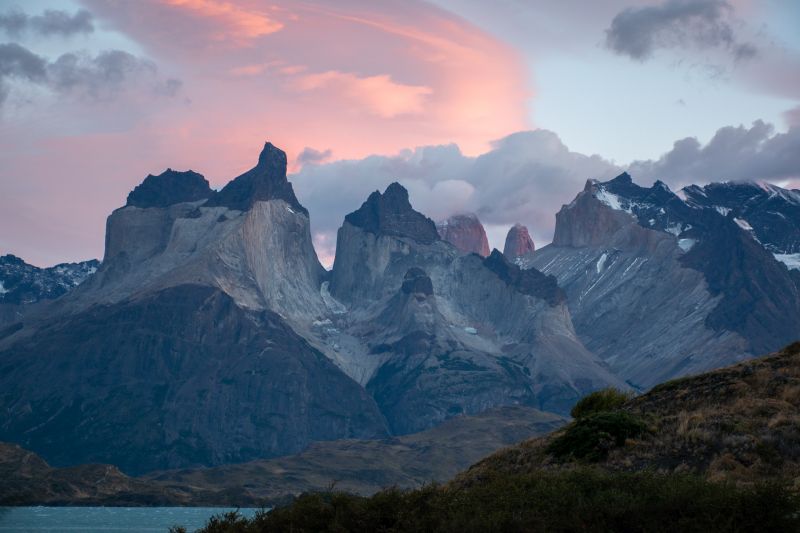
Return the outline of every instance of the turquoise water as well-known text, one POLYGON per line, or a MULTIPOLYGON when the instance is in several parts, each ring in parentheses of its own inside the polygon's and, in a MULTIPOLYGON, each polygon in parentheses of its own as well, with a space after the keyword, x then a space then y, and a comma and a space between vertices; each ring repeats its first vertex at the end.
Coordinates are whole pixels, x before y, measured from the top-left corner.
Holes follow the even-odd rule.
MULTIPOLYGON (((159 507, 154 508, 138 507, 0 507, 0 533, 45 532, 59 533, 64 532, 111 533, 166 532, 170 526, 181 525, 192 531, 204 525, 207 519, 213 515, 232 510, 227 508, 159 507)), ((257 509, 239 509, 240 514, 250 517, 255 513, 257 509)))

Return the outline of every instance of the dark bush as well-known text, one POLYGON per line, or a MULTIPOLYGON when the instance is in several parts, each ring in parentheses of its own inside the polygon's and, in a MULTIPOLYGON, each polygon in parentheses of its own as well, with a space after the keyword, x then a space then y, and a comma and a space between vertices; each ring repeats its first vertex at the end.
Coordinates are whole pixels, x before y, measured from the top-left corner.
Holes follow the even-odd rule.
POLYGON ((564 459, 571 458, 592 461, 599 461, 605 459, 610 450, 624 445, 627 439, 640 436, 647 432, 646 424, 638 418, 626 412, 618 411, 614 412, 602 412, 579 418, 570 424, 562 434, 553 440, 547 448, 547 452, 558 458, 564 459))
POLYGON ((582 398, 571 410, 570 415, 576 419, 585 417, 589 415, 607 411, 613 411, 622 407, 632 396, 630 393, 623 392, 615 388, 606 388, 592 393, 582 398))
POLYGON ((491 476, 479 483, 464 487, 430 486, 411 491, 387 490, 368 498, 341 493, 308 494, 299 497, 291 504, 257 516, 250 521, 229 515, 216 518, 201 531, 210 533, 374 531, 378 532, 427 531, 463 533, 475 532, 528 531, 568 532, 577 531, 673 532, 800 531, 800 502, 795 494, 778 485, 762 485, 746 488, 710 482, 696 476, 676 474, 662 475, 648 472, 630 473, 611 473, 595 468, 583 467, 563 472, 544 471, 528 474, 491 476))

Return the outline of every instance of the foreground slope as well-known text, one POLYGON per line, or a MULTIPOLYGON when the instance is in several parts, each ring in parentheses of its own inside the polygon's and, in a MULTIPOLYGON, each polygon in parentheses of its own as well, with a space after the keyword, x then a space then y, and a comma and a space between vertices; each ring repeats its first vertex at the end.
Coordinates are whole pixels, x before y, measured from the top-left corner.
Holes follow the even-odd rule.
MULTIPOLYGON (((617 411, 639 419, 647 427, 638 437, 627 439, 619 447, 600 441, 596 464, 611 471, 629 471, 686 472, 699 474, 709 479, 748 483, 783 480, 800 491, 800 343, 794 343, 780 352, 708 373, 667 382, 656 387, 648 393, 628 401, 617 411)), ((456 484, 475 483, 488 476, 577 468, 585 462, 569 455, 558 457, 551 445, 568 431, 562 430, 542 438, 534 439, 501 451, 476 464, 456 480, 456 484)), ((587 443, 594 437, 588 434, 587 443)))
POLYGON ((282 532, 341 531, 548 531, 746 532, 751 531, 779 532, 800 531, 800 434, 800 342, 773 355, 709 373, 663 384, 644 396, 628 400, 618 391, 592 395, 583 400, 575 411, 576 420, 562 430, 501 451, 481 461, 448 484, 407 491, 388 489, 367 499, 342 492, 307 493, 290 504, 247 520, 232 514, 211 520, 202 531, 282 532))

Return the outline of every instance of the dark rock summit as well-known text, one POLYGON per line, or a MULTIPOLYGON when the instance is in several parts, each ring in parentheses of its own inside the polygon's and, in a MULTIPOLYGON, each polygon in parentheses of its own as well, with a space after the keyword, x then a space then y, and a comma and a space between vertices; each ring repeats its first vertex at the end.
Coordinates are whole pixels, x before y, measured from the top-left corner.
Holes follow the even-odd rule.
POLYGON ((376 235, 389 235, 399 237, 407 237, 424 244, 430 244, 440 239, 434 223, 431 219, 414 210, 409 201, 408 191, 398 183, 394 182, 387 187, 383 194, 377 191, 373 192, 357 211, 352 212, 345 217, 345 221, 354 226, 376 235))
POLYGON ((267 141, 259 157, 257 165, 252 169, 236 178, 230 182, 207 202, 206 207, 221 206, 242 211, 250 209, 255 202, 279 199, 286 201, 291 208, 308 216, 308 210, 300 204, 296 197, 291 184, 286 178, 287 166, 287 156, 284 152, 267 141))
POLYGON ((183 172, 168 169, 158 176, 148 175, 142 183, 134 188, 128 195, 126 205, 142 208, 157 207, 164 208, 178 203, 202 200, 210 198, 214 193, 208 182, 202 175, 190 170, 183 172))
POLYGON ((455 215, 437 224, 437 229, 439 234, 442 239, 454 245, 456 248, 465 253, 476 253, 483 257, 488 256, 490 252, 489 245, 485 230, 477 216, 471 213, 465 214, 455 215))
POLYGON ((514 262, 531 254, 535 251, 535 246, 526 226, 517 223, 509 229, 505 241, 503 254, 509 261, 514 262))
POLYGON ((505 283, 522 293, 542 299, 553 305, 559 304, 565 301, 564 293, 558 286, 556 278, 551 275, 546 275, 533 268, 523 270, 518 266, 508 261, 505 256, 495 249, 484 261, 484 265, 505 283))

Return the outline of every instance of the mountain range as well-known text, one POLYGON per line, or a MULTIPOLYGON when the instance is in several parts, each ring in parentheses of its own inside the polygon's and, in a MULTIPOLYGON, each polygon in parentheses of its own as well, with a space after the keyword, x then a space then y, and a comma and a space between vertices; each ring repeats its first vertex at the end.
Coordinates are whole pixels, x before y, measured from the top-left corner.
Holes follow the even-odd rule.
POLYGON ((170 170, 147 177, 107 219, 105 256, 86 280, 54 300, 40 291, 26 310, 4 315, 0 335, 0 440, 20 444, 56 467, 87 463, 110 463, 128 474, 250 461, 302 452, 315 442, 343 439, 384 439, 428 430, 453 417, 478 414, 500 406, 520 405, 564 415, 584 394, 606 387, 643 391, 664 380, 719 367, 783 346, 800 336, 800 271, 797 266, 800 193, 771 186, 726 183, 687 188, 677 194, 659 182, 649 188, 637 186, 626 173, 606 183, 593 181, 557 214, 554 242, 537 250, 524 226, 511 229, 504 252, 489 251, 479 218, 466 214, 438 224, 413 208, 407 191, 397 182, 371 194, 359 208, 346 216, 338 232, 334 268, 322 268, 311 241, 310 214, 299 202, 286 175, 286 153, 267 142, 254 167, 215 192, 198 172, 170 170))

